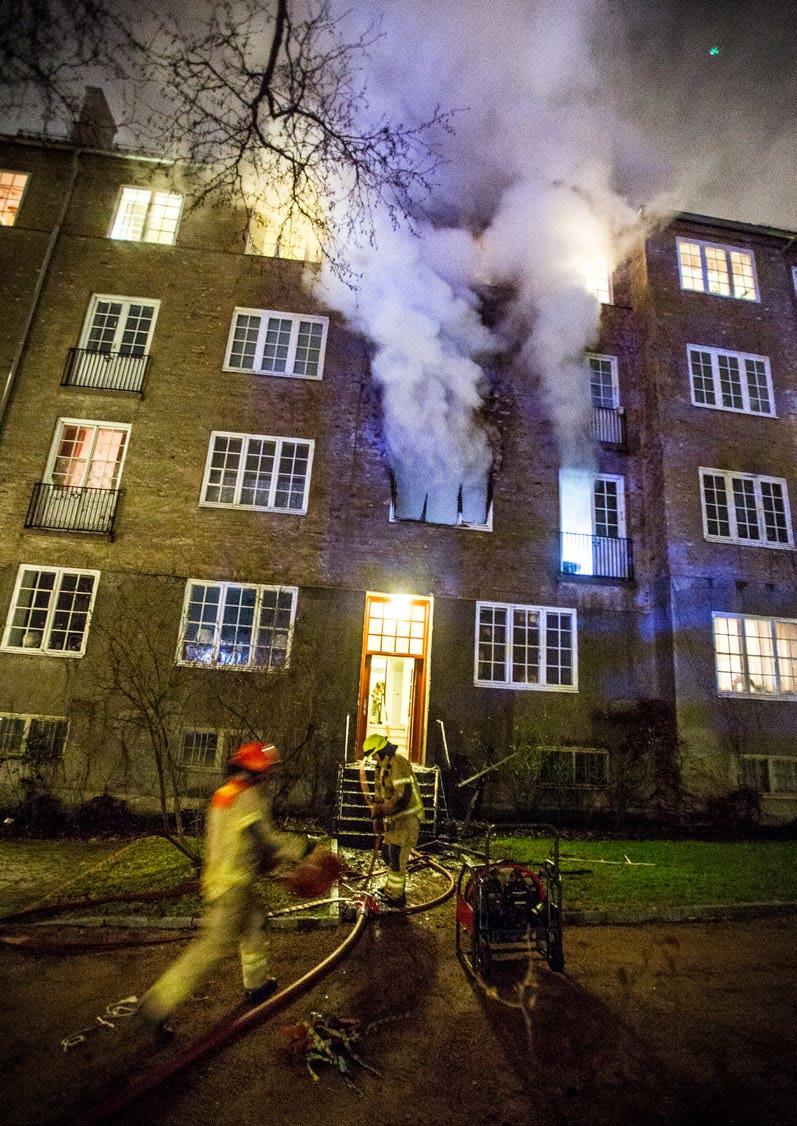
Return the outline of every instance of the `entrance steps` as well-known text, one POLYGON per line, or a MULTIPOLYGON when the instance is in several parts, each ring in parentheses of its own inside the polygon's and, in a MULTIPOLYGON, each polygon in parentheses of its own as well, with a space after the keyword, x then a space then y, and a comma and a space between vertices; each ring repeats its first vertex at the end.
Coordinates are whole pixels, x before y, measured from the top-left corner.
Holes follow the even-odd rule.
MULTIPOLYGON (((338 771, 335 830, 338 841, 341 845, 354 848, 367 848, 372 846, 374 837, 371 815, 361 792, 359 776, 359 761, 340 764, 338 771)), ((439 766, 425 767, 413 763, 413 768, 424 806, 425 819, 421 824, 420 843, 436 837, 440 826, 449 819, 439 766)), ((367 763, 366 770, 369 790, 373 792, 373 763, 367 763)))

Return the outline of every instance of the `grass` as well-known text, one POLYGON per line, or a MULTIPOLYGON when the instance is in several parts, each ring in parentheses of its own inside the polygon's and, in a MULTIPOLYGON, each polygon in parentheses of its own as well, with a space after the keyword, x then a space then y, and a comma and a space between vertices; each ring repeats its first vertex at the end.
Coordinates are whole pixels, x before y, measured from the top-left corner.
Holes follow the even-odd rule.
MULTIPOLYGON (((582 909, 659 908, 708 904, 797 901, 797 842, 616 841, 566 839, 560 843, 565 907, 582 909)), ((36 902, 174 888, 193 876, 190 861, 161 837, 146 837, 131 842, 19 840, 0 840, 0 914, 36 902)), ((104 914, 193 916, 200 910, 197 894, 146 904, 115 903, 101 909, 104 914)), ((551 842, 542 838, 494 838, 490 854, 540 863, 550 852, 551 842)), ((266 902, 272 909, 294 901, 281 886, 263 881, 266 902)))
MULTIPOLYGON (((749 902, 797 901, 797 842, 748 842, 573 840, 560 841, 560 858, 566 907, 583 909, 646 908, 749 902)), ((491 845, 492 855, 540 861, 550 854, 551 841, 514 837, 495 840, 491 845)))

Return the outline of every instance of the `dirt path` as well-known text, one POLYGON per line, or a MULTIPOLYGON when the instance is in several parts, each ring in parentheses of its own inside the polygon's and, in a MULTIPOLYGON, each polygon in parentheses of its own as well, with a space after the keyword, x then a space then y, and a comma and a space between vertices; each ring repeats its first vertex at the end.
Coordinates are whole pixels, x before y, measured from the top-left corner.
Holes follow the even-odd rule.
MULTIPOLYGON (((213 1059, 199 1064, 115 1121, 174 1126, 259 1126, 263 1123, 332 1126, 467 1123, 477 1126, 506 1126, 716 1122, 780 1126, 789 1120, 794 1103, 792 1030, 795 920, 638 928, 571 928, 566 934, 567 975, 559 978, 535 964, 529 977, 529 1004, 521 1011, 488 996, 464 974, 454 954, 452 903, 422 916, 371 925, 350 958, 292 1008, 213 1059), (355 1092, 336 1074, 326 1071, 318 1083, 287 1056, 281 1026, 305 1018, 312 1009, 371 1020, 389 1014, 400 1018, 376 1028, 366 1039, 362 1055, 383 1077, 359 1071, 355 1092)), ((63 957, 2 952, 0 982, 5 1001, 0 1019, 0 1121, 12 1126, 71 1121, 81 1091, 103 1093, 153 1064, 151 1045, 123 1024, 66 1053, 58 1046, 63 1036, 91 1023, 108 1003, 145 988, 180 947, 168 946, 63 957)), ((180 1015, 175 1051, 217 1021, 238 998, 238 970, 232 963, 180 1015)), ((276 933, 272 945, 274 969, 285 982, 325 955, 345 932, 276 933)), ((511 997, 511 974, 498 984, 511 997)))

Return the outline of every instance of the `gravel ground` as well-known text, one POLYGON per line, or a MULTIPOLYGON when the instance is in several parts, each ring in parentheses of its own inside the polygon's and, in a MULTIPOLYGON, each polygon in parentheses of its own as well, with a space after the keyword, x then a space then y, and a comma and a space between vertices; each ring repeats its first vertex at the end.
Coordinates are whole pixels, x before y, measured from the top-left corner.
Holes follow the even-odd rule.
MULTIPOLYGON (((324 1126, 470 1123, 474 1126, 532 1126, 537 1123, 606 1124, 723 1122, 724 1126, 784 1126, 794 1110, 793 1049, 795 918, 676 926, 570 928, 565 935, 567 972, 557 977, 535 958, 528 967, 509 967, 486 989, 463 972, 454 952, 452 902, 415 917, 371 922, 354 952, 312 991, 247 1037, 174 1079, 112 1121, 160 1126, 259 1126, 264 1123, 324 1126), (313 1010, 372 1021, 390 1016, 364 1036, 362 1056, 380 1075, 353 1066, 356 1090, 329 1068, 314 1083, 303 1064, 290 1059, 281 1027, 307 1018, 313 1010), (521 968, 527 969, 522 1005, 516 988, 521 968)), ((94 1023, 109 1003, 143 991, 181 948, 181 944, 68 955, 22 953, 7 947, 0 958, 0 986, 6 999, 0 1019, 0 1121, 9 1126, 74 1122, 76 1110, 179 1051, 225 1015, 240 999, 238 967, 227 963, 179 1014, 177 1040, 160 1052, 124 1017, 65 1053, 62 1038, 94 1023)), ((348 930, 344 927, 307 933, 276 932, 272 941, 272 964, 282 983, 293 980, 328 953, 348 930)), ((41 931, 62 942, 74 932, 41 931)))

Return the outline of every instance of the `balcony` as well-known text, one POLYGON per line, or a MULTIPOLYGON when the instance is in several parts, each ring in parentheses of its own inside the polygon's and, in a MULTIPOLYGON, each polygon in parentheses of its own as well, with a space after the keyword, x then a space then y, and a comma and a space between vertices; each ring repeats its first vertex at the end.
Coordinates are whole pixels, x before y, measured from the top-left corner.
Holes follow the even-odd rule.
POLYGON ((61 486, 39 481, 34 487, 25 522, 25 527, 51 531, 89 533, 113 537, 115 515, 121 490, 113 489, 61 486))
POLYGON ((602 578, 624 580, 633 579, 632 543, 629 538, 595 536, 577 533, 560 532, 560 544, 561 548, 559 570, 562 575, 584 578, 602 578))
POLYGON ((603 445, 621 451, 627 451, 626 419, 625 412, 622 408, 614 408, 594 407, 592 429, 594 437, 603 445))
POLYGON ((120 391, 141 394, 150 358, 147 354, 138 355, 107 351, 94 351, 82 348, 70 348, 61 384, 63 386, 120 391))

